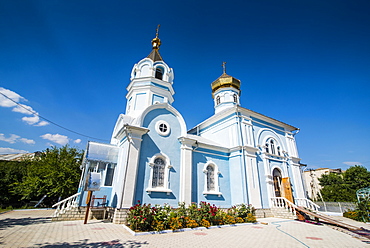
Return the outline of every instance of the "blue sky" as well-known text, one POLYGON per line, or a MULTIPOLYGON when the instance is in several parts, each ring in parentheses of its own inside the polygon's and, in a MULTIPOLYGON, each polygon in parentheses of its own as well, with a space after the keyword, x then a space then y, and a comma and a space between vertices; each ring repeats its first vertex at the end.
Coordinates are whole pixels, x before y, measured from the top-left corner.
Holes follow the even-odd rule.
POLYGON ((167 64, 174 69, 175 107, 183 114, 188 130, 214 113, 210 84, 222 74, 221 62, 227 61, 227 73, 241 80, 241 105, 247 108, 300 128, 301 132, 295 136, 302 161, 310 168, 346 168, 354 164, 361 164, 370 169, 370 96, 370 0, 328 0, 298 1, 294 0, 216 1, 96 1, 50 0, 46 1, 0 0, 0 91, 25 107, 48 119, 46 122, 0 95, 0 154, 43 150, 52 145, 60 146, 67 143, 84 149, 87 141, 96 138, 108 142, 118 115, 125 111, 126 90, 133 65, 150 53, 157 24, 161 24, 160 36, 162 43, 160 53, 167 64))

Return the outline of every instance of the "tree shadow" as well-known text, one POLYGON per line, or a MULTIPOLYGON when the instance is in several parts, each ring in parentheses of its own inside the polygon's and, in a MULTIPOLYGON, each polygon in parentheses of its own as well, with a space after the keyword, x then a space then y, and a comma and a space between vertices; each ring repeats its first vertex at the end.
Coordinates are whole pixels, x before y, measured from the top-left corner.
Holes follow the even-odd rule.
POLYGON ((7 218, 0 221, 0 230, 5 230, 3 229, 10 228, 16 226, 24 226, 34 224, 40 224, 48 222, 51 222, 51 217, 40 217, 36 218, 29 217, 25 218, 7 218))
POLYGON ((129 240, 122 242, 121 243, 119 239, 109 241, 88 243, 89 239, 86 239, 70 243, 66 242, 60 243, 62 242, 52 243, 54 244, 49 243, 41 244, 34 244, 38 247, 46 248, 59 247, 79 247, 98 248, 108 247, 119 248, 138 248, 143 246, 144 245, 148 245, 150 244, 146 241, 141 241, 129 240))

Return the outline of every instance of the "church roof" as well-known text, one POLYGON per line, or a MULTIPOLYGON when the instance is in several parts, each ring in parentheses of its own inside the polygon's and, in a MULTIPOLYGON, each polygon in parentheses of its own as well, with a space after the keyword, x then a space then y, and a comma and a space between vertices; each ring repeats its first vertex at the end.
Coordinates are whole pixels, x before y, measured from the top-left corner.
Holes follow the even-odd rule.
POLYGON ((233 112, 237 112, 242 111, 240 112, 245 112, 251 116, 257 118, 264 120, 271 123, 272 124, 280 126, 285 128, 290 131, 299 130, 299 128, 293 126, 283 122, 267 116, 254 111, 240 106, 235 106, 237 107, 233 108, 226 109, 210 117, 194 127, 192 129, 188 130, 188 133, 192 133, 196 131, 197 127, 199 127, 203 125, 207 126, 211 125, 217 121, 217 119, 231 111, 233 112))
POLYGON ((211 84, 212 90, 212 96, 214 96, 214 94, 218 89, 228 87, 232 87, 238 89, 236 90, 240 90, 240 86, 241 84, 240 80, 237 79, 229 75, 224 71, 224 73, 217 79, 211 84))
POLYGON ((149 58, 155 62, 158 61, 163 61, 163 60, 160 54, 159 53, 158 49, 154 49, 153 47, 153 49, 149 55, 146 57, 149 58))

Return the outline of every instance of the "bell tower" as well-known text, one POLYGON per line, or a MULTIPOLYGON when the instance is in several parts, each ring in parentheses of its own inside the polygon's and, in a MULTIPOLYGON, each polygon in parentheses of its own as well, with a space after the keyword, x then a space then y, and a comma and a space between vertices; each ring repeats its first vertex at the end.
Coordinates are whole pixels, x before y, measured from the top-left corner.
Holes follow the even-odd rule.
POLYGON ((223 74, 211 84, 212 90, 212 96, 214 100, 215 113, 221 112, 223 110, 235 106, 240 105, 239 99, 241 94, 240 87, 241 81, 233 77, 226 74, 226 62, 222 62, 223 70, 223 74))
POLYGON ((161 103, 166 103, 170 104, 174 101, 173 96, 175 93, 172 86, 174 78, 173 69, 168 66, 163 60, 159 52, 161 41, 158 36, 160 24, 157 26, 156 36, 152 41, 152 51, 148 56, 137 63, 134 66, 131 73, 130 83, 127 88, 128 92, 126 96, 127 100, 126 109, 126 115, 130 116, 134 118, 138 116, 150 105, 161 103))

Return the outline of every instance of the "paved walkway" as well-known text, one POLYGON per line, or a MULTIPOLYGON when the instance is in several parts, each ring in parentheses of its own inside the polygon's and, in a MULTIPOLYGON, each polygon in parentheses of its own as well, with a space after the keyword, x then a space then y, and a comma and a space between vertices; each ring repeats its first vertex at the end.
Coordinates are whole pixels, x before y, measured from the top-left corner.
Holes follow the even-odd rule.
MULTIPOLYGON (((144 247, 174 247, 178 248, 185 247, 209 247, 213 248, 222 247, 262 247, 266 248, 277 247, 370 247, 369 245, 350 235, 327 226, 304 223, 296 221, 273 218, 258 219, 266 224, 257 224, 234 227, 190 231, 178 233, 161 234, 140 236, 133 236, 120 225, 93 220, 84 225, 82 221, 51 222, 50 217, 53 210, 22 210, 0 214, 0 247, 144 247)), ((369 225, 357 223, 370 230, 369 225)))

